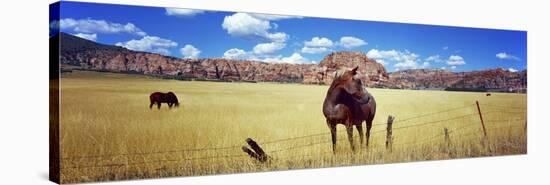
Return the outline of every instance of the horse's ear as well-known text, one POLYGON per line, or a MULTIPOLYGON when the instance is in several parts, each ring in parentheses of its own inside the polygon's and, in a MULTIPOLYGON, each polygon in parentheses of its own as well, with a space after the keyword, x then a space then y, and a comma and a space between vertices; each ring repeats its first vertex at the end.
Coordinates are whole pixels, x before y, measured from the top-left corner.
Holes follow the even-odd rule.
POLYGON ((356 75, 357 74, 358 66, 357 66, 351 70, 352 74, 352 75, 356 75))

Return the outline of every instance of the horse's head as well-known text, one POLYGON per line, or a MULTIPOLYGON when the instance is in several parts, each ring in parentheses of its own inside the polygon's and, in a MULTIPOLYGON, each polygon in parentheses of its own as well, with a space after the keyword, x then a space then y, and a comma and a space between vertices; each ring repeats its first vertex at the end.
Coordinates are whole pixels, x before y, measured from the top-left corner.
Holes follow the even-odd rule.
POLYGON ((179 101, 176 95, 174 95, 176 94, 172 92, 168 92, 167 94, 169 98, 170 101, 177 107, 179 107, 179 101))
POLYGON ((350 70, 347 70, 336 75, 336 77, 333 82, 336 86, 337 88, 341 88, 349 94, 356 100, 360 103, 367 103, 369 100, 369 96, 366 94, 368 94, 366 90, 363 86, 361 79, 358 78, 357 75, 358 66, 350 70))

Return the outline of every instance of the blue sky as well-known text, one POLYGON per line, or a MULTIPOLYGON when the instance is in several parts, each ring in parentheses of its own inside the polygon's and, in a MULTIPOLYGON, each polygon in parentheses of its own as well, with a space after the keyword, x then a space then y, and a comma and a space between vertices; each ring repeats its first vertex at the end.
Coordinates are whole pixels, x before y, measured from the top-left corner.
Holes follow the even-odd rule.
POLYGON ((389 72, 406 69, 431 68, 446 69, 456 71, 467 71, 501 67, 513 71, 527 69, 527 32, 520 31, 468 28, 411 24, 289 16, 181 9, 100 4, 73 2, 62 2, 60 21, 50 21, 50 25, 59 25, 61 31, 104 44, 123 46, 129 49, 157 53, 182 58, 222 58, 292 63, 318 63, 328 54, 334 51, 360 51, 384 65, 389 72))

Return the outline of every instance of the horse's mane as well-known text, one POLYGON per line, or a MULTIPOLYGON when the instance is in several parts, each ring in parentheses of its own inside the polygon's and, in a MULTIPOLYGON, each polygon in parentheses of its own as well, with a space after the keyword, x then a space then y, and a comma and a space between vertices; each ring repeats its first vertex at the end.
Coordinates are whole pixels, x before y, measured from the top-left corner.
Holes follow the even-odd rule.
POLYGON ((329 91, 333 90, 336 86, 339 83, 337 83, 342 76, 344 73, 345 75, 346 69, 341 68, 337 70, 336 70, 334 75, 335 75, 333 80, 329 88, 329 91))
POLYGON ((339 78, 348 70, 344 68, 339 68, 339 69, 335 71, 335 79, 339 78))

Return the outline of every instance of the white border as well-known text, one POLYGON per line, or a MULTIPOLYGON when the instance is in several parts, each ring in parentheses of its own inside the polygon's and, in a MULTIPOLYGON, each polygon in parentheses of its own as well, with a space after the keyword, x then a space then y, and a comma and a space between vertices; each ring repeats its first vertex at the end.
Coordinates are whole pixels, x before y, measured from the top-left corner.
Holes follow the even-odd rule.
MULTIPOLYGON (((90 0, 94 2, 116 3, 140 5, 180 7, 215 10, 238 11, 337 18, 458 26, 523 30, 528 30, 528 111, 529 129, 528 155, 409 163, 346 167, 228 175, 219 175, 204 177, 187 177, 115 182, 109 184, 256 184, 261 181, 265 184, 433 184, 533 184, 547 182, 550 142, 547 109, 549 92, 547 86, 549 78, 546 76, 550 61, 547 56, 549 47, 548 6, 544 2, 457 0, 453 1, 425 0, 408 1, 404 0, 355 1, 347 0, 325 1, 275 0, 239 0, 225 1, 203 0, 90 0)), ((2 34, 0 65, 2 80, 0 126, 0 167, 2 176, 0 184, 52 184, 47 181, 48 161, 48 112, 48 43, 47 36, 48 4, 53 0, 19 1, 4 1, 1 12, 2 26, 2 34)))

